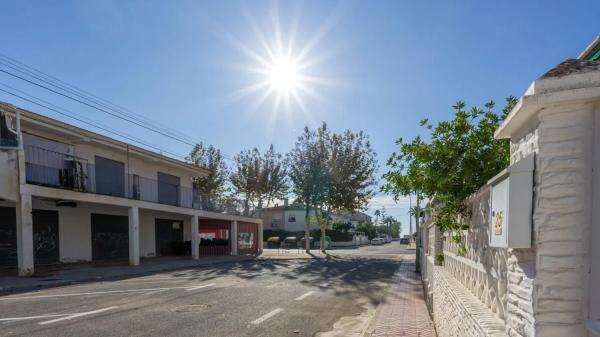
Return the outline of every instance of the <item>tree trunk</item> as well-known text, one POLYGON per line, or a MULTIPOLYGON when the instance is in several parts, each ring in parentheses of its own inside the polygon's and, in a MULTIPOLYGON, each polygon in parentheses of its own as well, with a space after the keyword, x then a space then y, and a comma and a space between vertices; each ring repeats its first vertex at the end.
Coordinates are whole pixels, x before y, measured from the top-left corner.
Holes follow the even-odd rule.
POLYGON ((323 215, 322 216, 323 212, 321 210, 318 218, 321 231, 321 235, 320 246, 322 252, 324 253, 326 252, 325 241, 326 231, 326 227, 327 223, 322 219, 323 215))

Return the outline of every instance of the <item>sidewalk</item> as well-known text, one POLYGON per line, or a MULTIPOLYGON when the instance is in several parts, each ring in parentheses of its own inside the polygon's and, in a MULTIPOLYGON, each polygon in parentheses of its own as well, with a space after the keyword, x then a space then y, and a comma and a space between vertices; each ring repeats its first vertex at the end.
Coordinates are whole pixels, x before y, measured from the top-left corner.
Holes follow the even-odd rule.
POLYGON ((415 268, 414 263, 407 262, 403 262, 394 276, 394 282, 380 307, 370 329, 371 333, 366 335, 373 337, 393 337, 397 336, 410 337, 436 337, 435 330, 424 300, 422 283, 417 273, 414 272, 415 268))
POLYGON ((227 263, 256 259, 258 257, 251 255, 246 256, 225 256, 205 258, 194 260, 187 258, 183 259, 156 259, 142 260, 141 264, 137 266, 122 265, 110 266, 99 266, 91 264, 69 266, 65 265, 51 272, 47 272, 29 277, 5 276, 0 276, 0 295, 12 292, 20 292, 67 285, 78 283, 122 278, 142 276, 149 274, 173 270, 227 263))

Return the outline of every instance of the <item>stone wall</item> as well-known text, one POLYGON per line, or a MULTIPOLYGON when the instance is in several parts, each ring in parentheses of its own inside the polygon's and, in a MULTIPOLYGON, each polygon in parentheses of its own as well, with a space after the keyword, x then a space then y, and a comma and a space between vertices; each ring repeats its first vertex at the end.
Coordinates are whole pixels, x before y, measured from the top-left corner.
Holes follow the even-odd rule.
POLYGON ((537 163, 533 221, 534 229, 536 272, 534 284, 533 304, 536 336, 586 336, 584 324, 588 316, 589 276, 589 242, 591 222, 593 133, 594 117, 592 108, 588 106, 562 106, 564 107, 544 110, 539 114, 539 149, 537 163))

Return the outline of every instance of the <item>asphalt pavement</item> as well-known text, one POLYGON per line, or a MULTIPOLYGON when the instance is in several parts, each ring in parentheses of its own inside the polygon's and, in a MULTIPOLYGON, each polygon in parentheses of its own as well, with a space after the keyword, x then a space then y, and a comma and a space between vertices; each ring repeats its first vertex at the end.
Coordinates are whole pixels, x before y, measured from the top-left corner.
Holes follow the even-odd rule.
POLYGON ((93 282, 9 295, 0 296, 0 336, 266 336, 359 336, 365 329, 392 280, 393 275, 403 258, 412 258, 413 253, 395 242, 381 246, 369 246, 358 249, 332 250, 327 258, 311 259, 264 259, 198 267, 109 281, 93 282))

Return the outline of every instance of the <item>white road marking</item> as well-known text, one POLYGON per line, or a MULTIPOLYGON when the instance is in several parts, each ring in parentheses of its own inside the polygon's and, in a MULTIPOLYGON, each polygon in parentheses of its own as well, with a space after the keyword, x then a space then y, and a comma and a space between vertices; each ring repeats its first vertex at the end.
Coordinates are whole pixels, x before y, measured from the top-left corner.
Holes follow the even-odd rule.
POLYGON ((205 285, 201 286, 190 286, 170 287, 148 288, 137 289, 121 290, 102 291, 92 292, 72 293, 62 294, 38 295, 28 296, 4 297, 0 297, 0 301, 15 300, 24 300, 33 299, 50 298, 63 297, 86 296, 90 296, 110 294, 129 293, 151 292, 158 291, 168 290, 185 289, 197 289, 210 285, 205 285))
POLYGON ((207 287, 214 286, 217 284, 213 283, 208 284, 204 285, 203 285, 190 288, 187 289, 187 291, 193 291, 199 289, 201 289, 207 287))
POLYGON ((349 271, 352 272, 353 272, 357 270, 357 268, 354 268, 349 271))
POLYGON ((57 317, 67 316, 71 314, 49 314, 47 315, 32 316, 18 317, 4 318, 0 318, 0 321, 13 321, 28 320, 39 319, 57 317))
POLYGON ((327 283, 324 283, 318 286, 321 287, 328 287, 329 286, 329 282, 325 282, 327 283))
POLYGON ((118 306, 111 306, 113 307, 109 307, 96 310, 92 311, 73 314, 63 317, 51 320, 40 322, 37 324, 42 325, 50 324, 65 320, 69 320, 75 318, 92 315, 95 314, 118 308, 118 306))
POLYGON ((282 308, 278 308, 266 314, 251 322, 251 324, 256 325, 257 325, 274 316, 283 311, 283 309, 282 308))
POLYGON ((310 291, 294 299, 296 301, 300 301, 308 297, 314 293, 314 291, 310 291))

